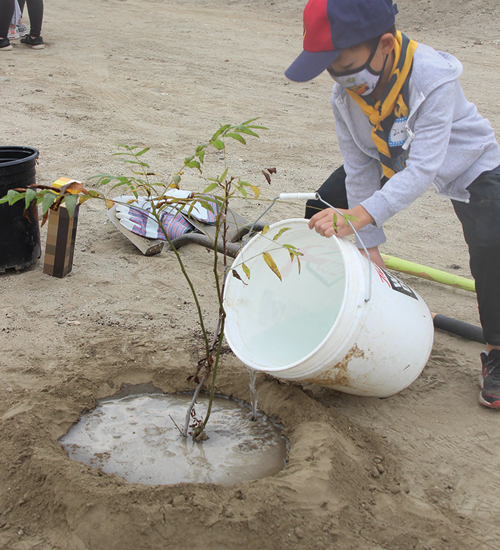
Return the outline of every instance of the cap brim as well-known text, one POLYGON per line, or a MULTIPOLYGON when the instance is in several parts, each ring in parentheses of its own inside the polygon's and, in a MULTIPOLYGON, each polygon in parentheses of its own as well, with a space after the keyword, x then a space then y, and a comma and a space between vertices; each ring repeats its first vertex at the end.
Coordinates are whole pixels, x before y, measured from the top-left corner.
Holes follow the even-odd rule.
POLYGON ((285 76, 292 81, 301 82, 305 82, 314 79, 326 69, 340 54, 342 50, 329 51, 323 52, 309 52, 304 50, 295 60, 285 72, 285 76))

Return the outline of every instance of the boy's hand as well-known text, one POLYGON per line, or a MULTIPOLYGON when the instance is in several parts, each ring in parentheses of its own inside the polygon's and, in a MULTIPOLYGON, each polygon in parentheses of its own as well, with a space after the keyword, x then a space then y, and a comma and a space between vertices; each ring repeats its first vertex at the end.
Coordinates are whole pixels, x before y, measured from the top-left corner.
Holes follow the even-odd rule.
MULTIPOLYGON (((309 228, 326 237, 330 237, 334 235, 342 237, 352 234, 354 232, 341 215, 337 214, 333 209, 329 208, 319 212, 312 217, 309 222, 309 228)), ((348 210, 342 209, 338 209, 343 215, 347 215, 357 219, 357 221, 350 220, 356 231, 374 221, 370 214, 360 205, 348 210)))

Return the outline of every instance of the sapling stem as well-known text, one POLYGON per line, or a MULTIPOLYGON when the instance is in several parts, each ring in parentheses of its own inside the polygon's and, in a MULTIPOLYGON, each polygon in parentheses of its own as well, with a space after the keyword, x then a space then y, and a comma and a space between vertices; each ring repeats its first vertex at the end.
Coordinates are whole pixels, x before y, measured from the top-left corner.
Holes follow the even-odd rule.
POLYGON ((216 247, 214 254, 214 275, 216 283, 219 305, 219 316, 217 330, 215 336, 217 343, 217 351, 215 359, 212 366, 213 372, 212 382, 207 412, 202 426, 200 432, 203 431, 210 417, 215 389, 215 384, 223 339, 225 320, 225 312, 223 302, 223 296, 225 285, 227 278, 227 254, 226 250, 227 234, 227 218, 228 204, 230 193, 231 182, 226 179, 225 183, 223 207, 217 218, 218 220, 215 239, 217 243, 220 228, 221 212, 223 219, 222 225, 223 233, 222 237, 223 241, 223 277, 222 284, 220 286, 218 270, 218 255, 216 247))
POLYGON ((191 417, 191 412, 198 397, 199 393, 204 385, 209 372, 207 368, 206 369, 201 380, 196 388, 191 401, 186 415, 185 420, 184 430, 182 436, 187 437, 188 436, 189 424, 191 417))

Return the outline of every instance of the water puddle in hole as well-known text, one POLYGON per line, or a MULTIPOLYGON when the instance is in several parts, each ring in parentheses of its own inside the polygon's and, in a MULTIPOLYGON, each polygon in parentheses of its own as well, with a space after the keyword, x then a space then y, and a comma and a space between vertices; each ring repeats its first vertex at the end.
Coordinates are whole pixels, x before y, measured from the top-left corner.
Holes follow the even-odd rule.
MULTIPOLYGON (((71 458, 120 476, 131 482, 154 485, 186 482, 228 484, 246 480, 251 480, 274 475, 284 467, 287 453, 287 440, 282 434, 282 427, 258 412, 256 421, 252 421, 252 410, 234 399, 215 397, 206 431, 209 439, 201 443, 194 443, 191 437, 185 438, 181 436, 170 417, 180 426, 184 425, 185 414, 192 396, 187 394, 173 394, 153 393, 103 399, 94 410, 81 416, 79 420, 60 441, 71 458)), ((205 415, 209 397, 201 395, 198 399, 196 410, 198 417, 205 415)))

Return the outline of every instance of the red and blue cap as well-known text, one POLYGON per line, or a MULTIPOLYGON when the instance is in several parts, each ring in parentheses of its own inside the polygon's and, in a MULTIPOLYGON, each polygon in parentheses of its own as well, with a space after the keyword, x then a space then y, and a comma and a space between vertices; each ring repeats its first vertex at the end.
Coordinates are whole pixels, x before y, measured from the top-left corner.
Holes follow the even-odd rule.
POLYGON ((303 51, 285 72, 285 76, 293 81, 304 82, 313 79, 326 69, 339 56, 343 49, 354 46, 382 35, 395 24, 395 16, 398 12, 397 7, 391 0, 309 0, 305 8, 303 17, 304 25, 303 51))

